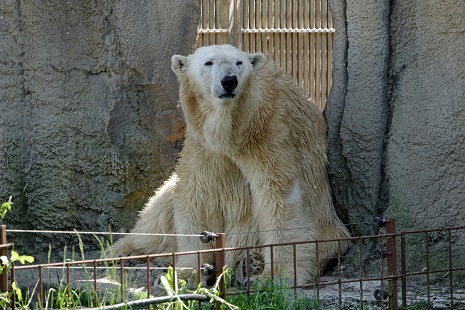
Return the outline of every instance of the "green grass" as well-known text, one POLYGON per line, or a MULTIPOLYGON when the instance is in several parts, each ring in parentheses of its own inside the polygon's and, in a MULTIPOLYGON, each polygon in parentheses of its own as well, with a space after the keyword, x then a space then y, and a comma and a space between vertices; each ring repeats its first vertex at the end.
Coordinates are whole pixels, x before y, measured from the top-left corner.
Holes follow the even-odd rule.
MULTIPOLYGON (((214 309, 217 302, 221 303, 221 309, 242 310, 254 309, 299 310, 316 309, 316 302, 312 297, 298 296, 285 280, 275 284, 271 279, 256 280, 251 293, 247 294, 247 289, 228 288, 235 293, 226 296, 226 300, 219 297, 219 279, 211 288, 205 288, 200 285, 194 290, 189 289, 186 281, 177 278, 177 274, 172 268, 168 268, 168 272, 161 278, 162 287, 167 295, 173 296, 192 293, 206 295, 211 302, 203 302, 200 309, 207 310, 214 309)), ((48 274, 48 284, 52 283, 44 294, 45 309, 75 309, 83 307, 98 307, 104 305, 113 305, 128 301, 124 293, 137 287, 137 277, 127 270, 124 277, 122 288, 118 285, 111 286, 104 291, 96 292, 93 286, 93 270, 89 271, 86 265, 82 265, 85 283, 77 287, 70 287, 64 279, 66 279, 66 263, 85 259, 84 245, 78 233, 78 252, 73 245, 69 254, 67 247, 64 248, 63 265, 59 282, 52 282, 50 270, 48 274), (99 300, 94 300, 97 295, 99 300)), ((187 310, 199 308, 198 301, 186 301, 176 300, 171 302, 150 306, 150 309, 169 310, 187 310)), ((105 277, 119 283, 120 279, 118 260, 112 260, 104 264, 105 270, 105 277)), ((34 293, 27 292, 22 302, 17 304, 17 308, 25 310, 31 309, 30 298, 34 293)), ((106 257, 105 253, 110 253, 106 249, 111 247, 111 236, 109 241, 96 237, 100 245, 102 257, 106 257)), ((131 300, 147 299, 147 291, 143 289, 132 295, 131 300)), ((226 267, 221 277, 225 277, 225 282, 230 283, 234 271, 226 267)), ((18 256, 16 260, 24 260, 28 256, 18 256)), ((0 298, 0 304, 10 302, 0 298)), ((49 247, 49 261, 53 250, 49 247)), ((34 308, 39 309, 40 305, 36 303, 34 308)))
MULTIPOLYGON (((90 271, 86 264, 79 265, 82 267, 84 279, 83 284, 78 287, 71 287, 65 282, 66 276, 66 263, 82 260, 86 259, 82 240, 77 232, 78 240, 78 255, 73 245, 69 259, 67 247, 64 248, 63 263, 60 280, 56 283, 50 285, 49 289, 45 293, 45 308, 64 309, 75 309, 81 307, 98 307, 104 305, 113 305, 124 301, 125 297, 122 293, 128 289, 137 287, 137 276, 129 270, 125 272, 122 286, 125 289, 121 290, 119 275, 120 277, 118 262, 113 260, 104 263, 105 271, 105 278, 109 279, 115 283, 104 290, 96 292, 93 285, 93 270, 90 271)), ((101 247, 101 251, 102 257, 105 257, 105 247, 111 246, 111 242, 106 241, 104 238, 100 239, 95 236, 101 247)), ((142 299, 147 297, 147 293, 142 292, 138 294, 134 294, 136 299, 138 298, 142 299)), ((48 271, 48 283, 53 283, 50 273, 48 271)), ((50 261, 52 249, 49 247, 49 263, 50 261)), ((38 303, 35 308, 40 308, 38 303)))
MULTIPOLYGON (((317 309, 316 302, 311 296, 298 296, 285 280, 277 284, 268 279, 256 281, 252 288, 252 292, 248 294, 245 288, 238 289, 230 288, 229 292, 234 290, 234 294, 228 294, 225 301, 219 297, 219 280, 213 287, 205 288, 200 285, 194 290, 189 289, 186 281, 177 278, 177 273, 170 267, 167 272, 162 278, 161 284, 166 294, 173 296, 192 293, 205 295, 210 298, 210 302, 203 302, 200 309, 206 310, 215 309, 216 302, 221 303, 221 309, 242 310, 254 309, 299 310, 317 309)), ((64 309, 75 309, 81 307, 96 307, 104 305, 113 305, 126 301, 121 294, 121 288, 116 286, 111 290, 104 293, 99 292, 99 299, 96 304, 94 299, 95 293, 90 280, 89 285, 79 288, 68 287, 63 281, 49 288, 46 294, 45 308, 64 309)), ((198 309, 198 301, 175 301, 151 306, 150 309, 169 310, 183 310, 198 309)), ((135 287, 136 279, 128 273, 123 285, 125 291, 135 287)), ((106 276, 117 278, 118 271, 116 266, 109 265, 106 269, 106 276)), ((132 300, 146 299, 148 293, 144 290, 133 296, 132 300)), ((221 275, 227 277, 226 283, 232 271, 228 269, 221 275)), ((36 308, 40 308, 37 303, 36 308)))
POLYGON ((424 310, 429 309, 428 304, 427 302, 417 302, 412 304, 407 307, 407 310, 424 310))
POLYGON ((256 280, 252 289, 253 292, 248 295, 246 291, 239 292, 239 294, 231 295, 226 298, 229 302, 237 306, 242 310, 256 309, 299 310, 316 309, 317 305, 315 300, 313 297, 305 296, 298 296, 292 288, 290 287, 288 282, 283 280, 278 283, 273 283, 270 278, 263 280, 256 280))

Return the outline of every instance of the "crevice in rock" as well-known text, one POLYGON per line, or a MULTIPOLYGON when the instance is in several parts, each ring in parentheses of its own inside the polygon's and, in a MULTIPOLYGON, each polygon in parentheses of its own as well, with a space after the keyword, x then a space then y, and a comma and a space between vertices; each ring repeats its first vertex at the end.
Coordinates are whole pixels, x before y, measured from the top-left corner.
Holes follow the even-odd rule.
POLYGON ((389 176, 387 169, 389 136, 390 132, 393 113, 393 102, 395 94, 395 87, 398 78, 395 73, 393 61, 394 46, 393 37, 394 18, 394 4, 395 0, 389 0, 389 11, 387 14, 388 50, 386 62, 387 65, 386 70, 386 125, 383 138, 381 170, 381 182, 378 194, 378 200, 376 210, 379 216, 383 216, 389 205, 389 176))
MULTIPOLYGON (((348 77, 347 66, 347 48, 349 43, 347 35, 346 0, 339 2, 330 2, 333 13, 334 22, 338 30, 335 37, 336 45, 340 47, 334 51, 333 65, 333 85, 324 114, 328 124, 328 152, 329 166, 328 168, 334 203, 337 212, 342 221, 346 223, 350 223, 349 208, 348 186, 350 178, 350 172, 347 167, 347 163, 342 151, 343 147, 340 136, 340 132, 343 114, 344 114, 345 100, 347 92, 347 81, 348 77)), ((349 228, 354 229, 351 225, 349 228)))

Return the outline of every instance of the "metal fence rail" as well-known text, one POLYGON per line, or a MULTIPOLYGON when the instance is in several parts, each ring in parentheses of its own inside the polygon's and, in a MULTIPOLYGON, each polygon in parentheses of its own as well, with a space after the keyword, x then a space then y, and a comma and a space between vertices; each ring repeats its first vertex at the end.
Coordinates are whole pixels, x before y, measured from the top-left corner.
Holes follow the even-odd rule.
POLYGON ((331 14, 327 0, 201 0, 201 19, 198 29, 198 46, 229 43, 249 52, 263 52, 280 67, 285 70, 315 103, 323 109, 332 84, 332 46, 334 31, 331 14))

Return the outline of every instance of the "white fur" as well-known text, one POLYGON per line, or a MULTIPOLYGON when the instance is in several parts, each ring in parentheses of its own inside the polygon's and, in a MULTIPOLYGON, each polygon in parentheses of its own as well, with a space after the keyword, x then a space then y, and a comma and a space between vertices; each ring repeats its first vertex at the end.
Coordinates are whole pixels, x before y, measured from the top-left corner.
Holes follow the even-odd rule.
MULTIPOLYGON (((350 234, 337 217, 333 206, 325 164, 326 158, 325 123, 320 110, 307 101, 295 84, 273 65, 265 63, 265 57, 262 53, 248 54, 228 45, 201 47, 188 57, 178 55, 172 56, 172 69, 177 74, 180 85, 180 101, 186 121, 186 135, 184 147, 176 171, 175 183, 156 193, 156 199, 152 199, 136 226, 135 231, 164 231, 178 233, 197 234, 204 230, 227 233, 227 246, 248 246, 342 238, 350 234), (234 77, 238 85, 234 88, 221 82, 226 77, 234 77), (159 214, 167 217, 166 223, 173 224, 168 227, 162 227, 163 218, 152 219, 159 214)), ((321 269, 340 249, 345 250, 347 243, 328 242, 319 244, 317 254, 314 242, 296 245, 297 283, 302 285, 315 271, 317 255, 321 269)), ((294 258, 292 246, 274 246, 272 252, 270 248, 264 248, 261 254, 265 263, 263 275, 275 274, 279 271, 290 277, 294 271, 294 258), (274 271, 270 270, 272 256, 274 271)), ((126 238, 117 244, 114 252, 155 253, 167 248, 159 238, 152 242, 126 238)), ((186 238, 177 238, 176 248, 182 251, 199 250, 206 247, 197 240, 186 238)), ((177 266, 190 267, 198 266, 196 256, 183 255, 176 262, 177 266)), ((241 253, 229 253, 228 264, 233 267, 240 259, 241 253)), ((202 263, 211 260, 210 255, 204 255, 202 263)))
MULTIPOLYGON (((224 77, 233 75, 237 77, 238 81, 238 86, 232 93, 237 96, 241 91, 241 85, 244 85, 253 68, 251 61, 247 53, 233 49, 227 49, 222 46, 206 46, 196 50, 194 54, 189 56, 190 60, 190 72, 196 77, 196 81, 205 95, 218 98, 225 93, 221 85, 221 81, 224 77)), ((230 99, 226 99, 222 101, 227 101, 230 99)))

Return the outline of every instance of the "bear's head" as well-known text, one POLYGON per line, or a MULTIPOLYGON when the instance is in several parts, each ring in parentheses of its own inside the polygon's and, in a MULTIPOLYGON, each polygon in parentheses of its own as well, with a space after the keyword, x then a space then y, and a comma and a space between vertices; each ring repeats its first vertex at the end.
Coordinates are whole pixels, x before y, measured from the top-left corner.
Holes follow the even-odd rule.
POLYGON ((194 53, 188 56, 174 55, 172 58, 172 69, 179 77, 187 75, 191 83, 195 83, 197 89, 201 92, 204 97, 221 100, 232 100, 238 96, 254 70, 261 68, 266 61, 266 57, 261 53, 246 53, 230 45, 212 45, 198 48, 194 53))

